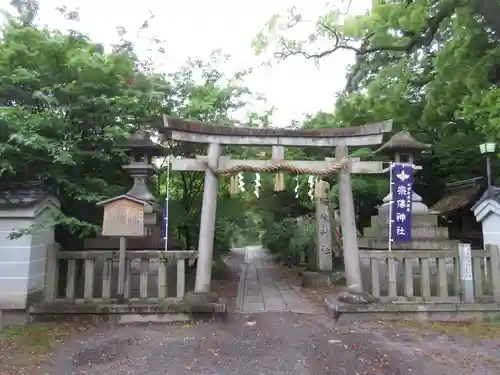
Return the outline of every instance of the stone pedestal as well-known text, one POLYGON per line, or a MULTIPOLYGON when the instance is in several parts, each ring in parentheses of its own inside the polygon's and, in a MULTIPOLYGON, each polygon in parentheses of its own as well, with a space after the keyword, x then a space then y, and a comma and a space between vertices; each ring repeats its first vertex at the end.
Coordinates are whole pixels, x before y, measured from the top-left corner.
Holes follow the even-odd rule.
MULTIPOLYGON (((447 246, 448 238, 448 228, 438 227, 438 220, 437 213, 429 212, 428 207, 422 202, 422 198, 412 190, 411 196, 412 208, 411 214, 412 218, 411 243, 397 243, 393 242, 391 248, 395 250, 399 249, 404 250, 428 250, 436 248, 441 249, 442 245, 447 246)), ((402 130, 395 135, 375 152, 389 154, 396 163, 404 163, 407 165, 411 165, 415 173, 422 168, 413 164, 416 154, 420 153, 430 148, 430 146, 414 139, 408 131, 402 130)), ((372 216, 370 227, 364 228, 360 248, 375 250, 379 250, 388 249, 389 237, 389 220, 391 193, 389 192, 383 200, 383 204, 378 207, 378 215, 372 216)))
MULTIPOLYGON (((416 200, 411 203, 416 208, 412 213, 412 242, 392 242, 391 250, 403 252, 406 250, 458 250, 458 241, 449 240, 448 228, 438 226, 438 214, 429 211, 426 205, 422 203, 420 197, 413 193, 412 198, 416 200)), ((388 203, 379 207, 379 214, 371 217, 371 226, 363 229, 363 236, 360 240, 360 250, 389 250, 389 216, 388 203)), ((381 261, 378 265, 380 281, 381 295, 387 295, 389 286, 388 279, 389 273, 388 264, 381 261)), ((396 260, 393 264, 395 268, 396 278, 393 282, 398 293, 402 293, 404 288, 404 268, 401 261, 396 260)), ((364 285, 366 291, 371 291, 371 267, 369 259, 361 259, 361 265, 364 285)), ((414 278, 413 283, 415 296, 419 296, 420 290, 420 265, 417 258, 413 262, 413 272, 414 278)), ((433 280, 431 284, 431 291, 435 296, 438 285, 434 282, 437 271, 437 262, 429 262, 430 275, 433 280)), ((449 272, 450 286, 452 277, 453 260, 448 258, 447 263, 449 272)))
MULTIPOLYGON (((408 243, 402 243, 392 242, 392 249, 411 250, 456 249, 458 245, 458 241, 449 241, 448 227, 440 227, 438 224, 438 214, 430 211, 426 205, 422 202, 422 198, 414 192, 412 194, 412 241, 408 243)), ((360 241, 360 248, 375 250, 381 250, 388 249, 389 233, 389 195, 384 200, 384 204, 378 207, 378 215, 371 216, 371 226, 363 229, 363 237, 360 241)))

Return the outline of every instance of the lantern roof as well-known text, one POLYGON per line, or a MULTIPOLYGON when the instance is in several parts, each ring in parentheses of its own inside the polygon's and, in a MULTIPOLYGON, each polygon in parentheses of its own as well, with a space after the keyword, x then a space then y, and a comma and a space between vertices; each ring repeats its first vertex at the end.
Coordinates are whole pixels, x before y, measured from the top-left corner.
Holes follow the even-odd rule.
POLYGON ((402 130, 393 136, 384 144, 380 148, 375 151, 376 153, 387 152, 391 153, 394 152, 420 152, 424 150, 429 149, 431 145, 421 142, 412 137, 410 133, 406 130, 402 130))

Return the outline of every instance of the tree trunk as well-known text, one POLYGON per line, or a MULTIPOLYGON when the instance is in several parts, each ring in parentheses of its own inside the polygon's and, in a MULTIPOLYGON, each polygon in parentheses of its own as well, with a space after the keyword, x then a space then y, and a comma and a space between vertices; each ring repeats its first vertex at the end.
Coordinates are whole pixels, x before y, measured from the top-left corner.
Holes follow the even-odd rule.
POLYGON ((494 31, 497 36, 500 36, 500 2, 497 0, 472 0, 471 4, 476 13, 480 14, 482 16, 487 27, 494 31))

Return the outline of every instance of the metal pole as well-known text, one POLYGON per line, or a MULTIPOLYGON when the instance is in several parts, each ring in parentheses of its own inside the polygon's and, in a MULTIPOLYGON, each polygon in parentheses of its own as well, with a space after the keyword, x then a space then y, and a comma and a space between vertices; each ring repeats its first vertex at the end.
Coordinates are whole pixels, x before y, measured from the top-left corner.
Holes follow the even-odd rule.
MULTIPOLYGON (((389 229, 388 238, 388 250, 390 254, 392 251, 392 244, 393 240, 392 233, 392 229, 393 225, 392 220, 393 206, 395 202, 393 200, 393 186, 394 182, 392 176, 392 170, 396 163, 390 163, 389 171, 390 175, 390 189, 389 194, 390 196, 388 218, 388 225, 389 229)), ((387 265, 389 289, 389 295, 397 294, 396 273, 396 263, 395 259, 390 258, 392 259, 388 259, 387 265)))
POLYGON ((389 215, 388 220, 388 251, 392 251, 392 216, 393 204, 394 202, 392 201, 393 195, 393 190, 392 169, 394 164, 391 162, 389 167, 390 181, 390 185, 389 198, 390 196, 388 215, 389 215))
POLYGON ((487 177, 488 187, 491 187, 492 185, 492 179, 491 162, 491 158, 489 154, 487 155, 486 155, 487 173, 487 177))
POLYGON ((167 163, 166 184, 165 204, 164 215, 164 221, 165 239, 164 237, 165 242, 165 246, 164 250, 168 252, 168 231, 169 209, 169 191, 170 169, 170 156, 167 156, 167 163))

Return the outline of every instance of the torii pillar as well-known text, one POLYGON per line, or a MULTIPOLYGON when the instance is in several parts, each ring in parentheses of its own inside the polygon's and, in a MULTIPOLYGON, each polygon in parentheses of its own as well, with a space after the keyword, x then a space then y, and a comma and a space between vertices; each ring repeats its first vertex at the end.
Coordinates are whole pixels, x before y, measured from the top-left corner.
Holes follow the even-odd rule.
POLYGON ((213 171, 217 169, 221 151, 221 147, 219 143, 209 143, 207 161, 209 168, 205 168, 205 174, 202 207, 200 226, 198 250, 198 260, 196 273, 195 292, 200 293, 206 293, 210 292, 211 284, 211 276, 213 257, 213 248, 215 232, 216 211, 218 191, 218 177, 213 171))

